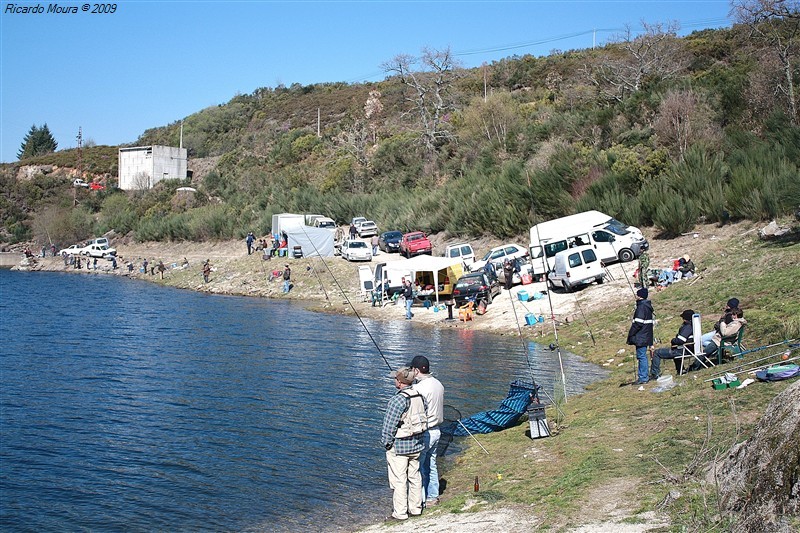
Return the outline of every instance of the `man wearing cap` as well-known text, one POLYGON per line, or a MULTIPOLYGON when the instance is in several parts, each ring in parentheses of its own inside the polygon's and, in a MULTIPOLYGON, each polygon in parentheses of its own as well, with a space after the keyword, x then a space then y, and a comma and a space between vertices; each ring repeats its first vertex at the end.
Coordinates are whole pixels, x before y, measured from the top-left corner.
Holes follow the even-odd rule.
POLYGON ((444 421, 444 388, 440 381, 430 374, 429 361, 425 356, 415 356, 409 365, 415 372, 415 380, 414 389, 423 395, 426 402, 428 429, 423 436, 424 448, 420 456, 420 469, 426 507, 437 505, 439 501, 439 481, 436 460, 437 445, 440 438, 440 430, 439 425, 444 421))
POLYGON ((416 374, 414 368, 402 367, 390 374, 398 391, 388 402, 381 433, 381 442, 385 449, 388 468, 389 485, 393 490, 393 511, 387 520, 405 520, 410 516, 419 516, 422 512, 422 485, 419 467, 420 454, 424 448, 423 436, 427 428, 427 415, 424 397, 411 386, 416 374))
POLYGON ((726 317, 731 311, 733 309, 739 308, 740 304, 739 299, 734 297, 728 300, 725 306, 723 315, 719 319, 714 325, 714 330, 703 334, 701 338, 702 346, 705 350, 711 342, 713 337, 719 332, 721 323, 725 321, 726 317))
POLYGON ((684 363, 685 355, 693 354, 693 345, 694 341, 693 337, 692 318, 695 313, 690 308, 681 312, 681 317, 683 321, 675 338, 670 341, 672 348, 660 348, 656 349, 653 355, 650 371, 650 380, 654 380, 661 376, 660 365, 662 359, 673 359, 676 367, 676 374, 684 373, 688 371, 689 365, 684 363), (685 353, 685 349, 690 350, 685 353))
POLYGON ((647 288, 643 287, 636 291, 636 307, 631 327, 630 327, 627 339, 627 344, 636 346, 636 356, 638 363, 637 379, 636 384, 646 384, 649 380, 647 348, 653 344, 654 335, 653 330, 654 321, 652 304, 648 299, 648 292, 647 288))
POLYGON ((288 264, 286 264, 283 273, 284 286, 283 287, 283 293, 288 293, 291 288, 291 270, 288 264))

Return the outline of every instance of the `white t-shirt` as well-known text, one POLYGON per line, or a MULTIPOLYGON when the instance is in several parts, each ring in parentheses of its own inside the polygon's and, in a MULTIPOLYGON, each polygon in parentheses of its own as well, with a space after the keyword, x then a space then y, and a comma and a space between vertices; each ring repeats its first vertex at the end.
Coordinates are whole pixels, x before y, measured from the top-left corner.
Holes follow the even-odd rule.
POLYGON ((440 381, 430 374, 425 374, 419 373, 417 377, 417 382, 414 386, 414 389, 424 396, 427 404, 428 424, 430 428, 440 425, 444 420, 443 412, 444 408, 444 388, 440 381))

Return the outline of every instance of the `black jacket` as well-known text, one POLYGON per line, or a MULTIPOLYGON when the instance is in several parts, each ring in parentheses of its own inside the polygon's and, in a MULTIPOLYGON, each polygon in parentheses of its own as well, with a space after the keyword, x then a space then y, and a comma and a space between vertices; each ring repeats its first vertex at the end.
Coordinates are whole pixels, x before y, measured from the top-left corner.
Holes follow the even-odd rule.
POLYGON ((679 348, 685 345, 692 346, 694 342, 693 335, 693 331, 692 324, 688 322, 683 322, 678 332, 676 337, 671 340, 671 346, 679 348))
POLYGON ((650 300, 638 300, 636 306, 632 324, 629 331, 627 339, 627 344, 637 346, 635 347, 650 346, 653 344, 654 337, 653 330, 653 309, 650 300))

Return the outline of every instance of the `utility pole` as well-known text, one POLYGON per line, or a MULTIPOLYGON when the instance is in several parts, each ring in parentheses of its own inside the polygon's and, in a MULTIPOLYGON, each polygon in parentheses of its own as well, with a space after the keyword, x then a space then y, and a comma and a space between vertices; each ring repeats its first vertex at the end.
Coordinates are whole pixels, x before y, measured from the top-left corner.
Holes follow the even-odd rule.
POLYGON ((484 101, 486 104, 487 100, 487 80, 486 67, 486 63, 484 62, 482 66, 483 67, 484 87, 484 101))
POLYGON ((317 126, 317 134, 318 138, 321 138, 321 114, 320 109, 318 106, 317 126))

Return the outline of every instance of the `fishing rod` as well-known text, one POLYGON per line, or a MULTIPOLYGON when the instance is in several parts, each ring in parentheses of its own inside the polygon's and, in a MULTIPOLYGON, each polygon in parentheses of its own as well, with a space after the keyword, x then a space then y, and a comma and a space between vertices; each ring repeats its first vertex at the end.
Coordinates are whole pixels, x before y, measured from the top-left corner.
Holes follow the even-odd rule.
MULTIPOLYGON (((785 352, 781 352, 762 357, 727 369, 727 371, 716 374, 711 378, 703 381, 708 382, 722 375, 735 371, 746 371, 750 365, 776 357, 782 356, 785 352)), ((795 348, 800 346, 797 344, 790 344, 798 339, 790 339, 781 342, 741 352, 740 356, 749 353, 753 353, 785 344, 789 344, 790 348, 795 348)), ((792 349, 787 352, 791 353, 792 349)))
MULTIPOLYGON (((541 390, 546 397, 557 410, 562 417, 566 418, 566 416, 557 403, 547 392, 547 391, 536 385, 536 382, 533 375, 532 365, 530 361, 530 352, 528 344, 524 338, 516 310, 513 297, 512 296, 511 303, 514 314, 519 336, 523 345, 523 350, 525 351, 527 364, 533 385, 535 390, 541 390)), ((519 303, 528 311, 527 307, 521 302, 519 303)), ((562 380, 563 378, 563 366, 562 368, 562 380)), ((565 402, 566 400, 566 390, 565 392, 565 402)))
POLYGON ((580 305, 578 300, 577 295, 574 295, 575 303, 579 310, 583 318, 586 325, 594 347, 595 345, 596 347, 595 337, 594 339, 593 333, 586 317, 580 305))
POLYGON ((567 397, 566 382, 561 351, 558 336, 554 310, 550 290, 551 284, 548 288, 547 281, 548 265, 546 259, 546 255, 545 248, 541 241, 538 224, 536 226, 537 240, 541 249, 541 256, 543 265, 545 281, 549 305, 551 313, 551 319, 553 323, 555 342, 561 375, 565 404, 567 401, 567 397))
POLYGON ((369 330, 355 307, 350 300, 342 287, 312 240, 308 235, 304 228, 300 226, 306 236, 314 249, 315 253, 319 256, 324 266, 331 276, 334 282, 340 291, 345 300, 352 310, 370 339, 375 346, 379 354, 391 372, 393 370, 391 365, 388 361, 377 342, 369 330))
MULTIPOLYGON (((621 261, 619 265, 626 280, 626 281, 634 296, 636 295, 636 290, 627 273, 621 261)), ((639 277, 641 285, 644 289, 645 285, 643 276, 646 276, 646 273, 641 272, 641 267, 639 270, 639 277)), ((614 246, 614 242, 612 241, 608 244, 610 244, 612 249, 615 253, 618 258, 619 256, 617 251, 614 246)))

